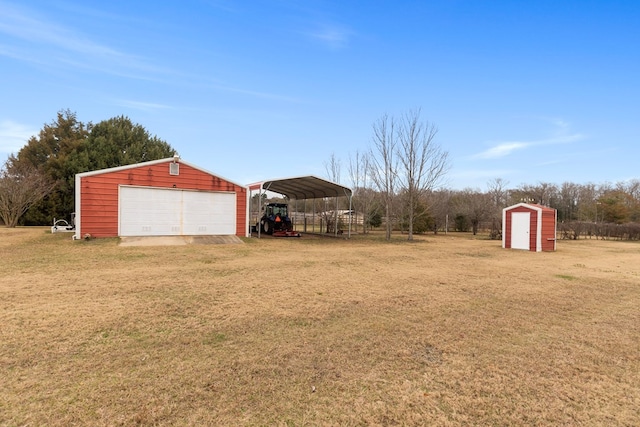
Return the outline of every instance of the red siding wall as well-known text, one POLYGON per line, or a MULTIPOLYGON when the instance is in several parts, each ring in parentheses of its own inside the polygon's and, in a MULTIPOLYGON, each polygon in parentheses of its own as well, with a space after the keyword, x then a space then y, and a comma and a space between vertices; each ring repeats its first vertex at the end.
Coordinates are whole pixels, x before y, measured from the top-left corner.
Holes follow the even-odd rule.
POLYGON ((509 211, 505 213, 504 219, 504 223, 503 227, 504 233, 503 237, 504 243, 504 247, 508 249, 511 249, 511 240, 512 242, 511 233, 511 212, 509 211))
POLYGON ((173 188, 193 190, 235 192, 237 196, 236 229, 236 236, 246 236, 246 211, 247 193, 245 188, 234 184, 184 164, 180 163, 179 175, 169 175, 169 162, 151 165, 147 165, 136 168, 81 177, 81 218, 79 235, 90 234, 94 237, 116 237, 118 233, 118 185, 129 185, 173 188))
MULTIPOLYGON (((530 212, 530 234, 529 251, 537 251, 538 219, 539 211, 526 206, 517 206, 507 211, 505 217, 505 248, 511 248, 511 214, 514 212, 530 212)), ((554 209, 539 205, 536 205, 537 208, 542 209, 541 236, 541 251, 555 251, 556 225, 556 212, 554 209)))
POLYGON ((538 211, 528 208, 524 206, 519 206, 508 211, 505 218, 506 226, 505 231, 506 235, 505 248, 511 248, 511 214, 514 212, 530 212, 530 235, 529 250, 536 251, 537 220, 538 211))
POLYGON ((542 251, 555 251, 556 227, 556 214, 555 210, 551 209, 545 209, 542 213, 542 232, 541 239, 542 251))

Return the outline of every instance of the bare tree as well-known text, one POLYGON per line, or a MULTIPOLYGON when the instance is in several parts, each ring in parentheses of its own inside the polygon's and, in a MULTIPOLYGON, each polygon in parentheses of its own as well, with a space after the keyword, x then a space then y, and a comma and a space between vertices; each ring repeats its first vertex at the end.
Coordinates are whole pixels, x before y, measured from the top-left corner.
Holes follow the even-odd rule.
POLYGON ((445 189, 439 189, 439 190, 427 192, 426 203, 433 219, 433 228, 434 234, 437 234, 439 230, 444 230, 447 234, 449 226, 449 215, 451 212, 451 199, 452 194, 451 190, 445 189))
POLYGON ((558 192, 558 188, 555 184, 543 182, 541 182, 536 185, 524 184, 512 192, 513 201, 516 203, 521 202, 535 203, 546 206, 552 206, 553 200, 558 192))
POLYGON ((329 160, 324 162, 325 171, 328 179, 336 183, 340 183, 342 166, 340 159, 336 157, 335 153, 331 153, 329 160))
POLYGON ((629 195, 635 199, 635 200, 640 201, 640 179, 632 179, 626 183, 626 190, 629 194, 629 195))
POLYGON ((561 222, 570 222, 577 219, 578 209, 580 202, 580 187, 574 183, 568 182, 561 183, 559 190, 557 211, 558 209, 558 220, 561 222))
POLYGON ((427 213, 425 209, 418 209, 419 201, 424 199, 425 194, 438 186, 449 168, 448 153, 442 150, 435 140, 437 129, 433 124, 427 121, 421 121, 419 109, 404 114, 398 128, 398 135, 399 145, 397 154, 402 167, 399 173, 401 184, 406 196, 406 210, 408 222, 408 240, 413 240, 413 233, 414 223, 416 218, 427 213))
POLYGON ((491 216, 491 224, 490 239, 502 239, 502 210, 507 206, 508 200, 508 191, 506 187, 509 181, 505 181, 501 178, 495 178, 487 183, 487 193, 491 200, 492 205, 491 216))
MULTIPOLYGON (((329 233, 332 231, 337 233, 339 230, 339 226, 338 222, 339 218, 338 211, 340 209, 338 199, 337 197, 334 198, 324 197, 324 207, 322 215, 325 221, 326 227, 326 232, 329 233)), ((335 153, 332 153, 328 161, 325 161, 324 164, 326 175, 329 180, 336 183, 340 183, 341 177, 342 165, 340 159, 336 157, 335 153)))
POLYGON ((584 221, 597 222, 598 213, 597 210, 597 200, 600 195, 600 189, 593 183, 580 185, 579 192, 578 216, 577 220, 584 221))
POLYGON ((500 209, 500 211, 505 207, 507 207, 508 199, 508 192, 507 187, 509 183, 501 178, 497 178, 490 180, 487 184, 487 192, 491 197, 494 206, 500 209))
POLYGON ((16 227, 20 218, 30 207, 41 200, 54 189, 54 183, 47 179, 45 175, 33 166, 30 165, 18 164, 7 161, 0 173, 0 217, 3 221, 6 227, 16 227))
POLYGON ((372 203, 372 200, 375 195, 370 189, 370 170, 369 157, 368 153, 361 153, 356 151, 355 155, 349 157, 349 164, 348 169, 353 191, 353 207, 356 211, 355 220, 356 229, 361 218, 362 224, 362 230, 365 234, 372 203))
POLYGON ((370 174, 373 182, 382 196, 385 210, 386 221, 386 231, 385 236, 386 240, 390 240, 393 225, 392 216, 392 205, 396 189, 397 161, 395 156, 396 148, 395 122, 385 114, 373 125, 373 147, 370 152, 370 174))
POLYGON ((464 190, 457 192, 455 197, 457 210, 458 214, 464 215, 471 225, 473 234, 474 236, 478 233, 480 225, 491 216, 491 214, 494 210, 493 200, 489 193, 483 193, 477 189, 465 188, 464 190))
POLYGON ((615 188, 617 191, 624 194, 624 204, 628 212, 627 217, 627 222, 638 222, 640 219, 640 180, 636 179, 616 183, 615 188))

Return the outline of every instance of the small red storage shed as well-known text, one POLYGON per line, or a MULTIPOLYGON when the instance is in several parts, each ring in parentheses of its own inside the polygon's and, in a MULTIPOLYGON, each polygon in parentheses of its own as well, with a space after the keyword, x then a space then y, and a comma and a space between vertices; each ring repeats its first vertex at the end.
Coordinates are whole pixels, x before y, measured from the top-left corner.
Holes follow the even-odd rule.
POLYGON ((503 209, 502 224, 502 248, 520 249, 539 252, 542 251, 556 251, 556 243, 557 213, 555 209, 536 204, 520 203, 503 209))
POLYGON ((247 187, 222 178, 176 157, 77 174, 75 179, 76 239, 89 235, 93 237, 186 235, 235 235, 244 237, 248 235, 248 219, 247 187))

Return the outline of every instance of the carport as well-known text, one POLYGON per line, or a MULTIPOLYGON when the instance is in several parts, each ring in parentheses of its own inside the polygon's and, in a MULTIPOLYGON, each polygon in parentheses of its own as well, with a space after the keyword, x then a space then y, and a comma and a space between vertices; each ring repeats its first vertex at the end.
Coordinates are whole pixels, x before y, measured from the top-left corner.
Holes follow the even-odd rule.
MULTIPOLYGON (((331 198, 334 202, 333 216, 334 226, 334 235, 338 236, 338 207, 339 198, 348 198, 348 212, 352 212, 352 190, 342 185, 313 176, 303 176, 268 180, 249 185, 250 220, 252 224, 256 224, 259 220, 261 213, 263 195, 269 192, 277 193, 285 197, 289 202, 291 212, 291 200, 295 201, 293 213, 299 215, 298 206, 298 201, 303 201, 304 227, 303 232, 307 232, 307 200, 325 199, 325 207, 331 198), (259 196, 254 200, 254 193, 259 196)), ((315 230, 315 202, 311 218, 315 230)), ((351 237, 351 221, 348 221, 348 237, 351 237)), ((257 228, 258 237, 260 237, 260 227, 257 228)), ((326 217, 327 211, 322 213, 326 217)), ((322 228, 322 215, 321 218, 321 230, 322 228)))

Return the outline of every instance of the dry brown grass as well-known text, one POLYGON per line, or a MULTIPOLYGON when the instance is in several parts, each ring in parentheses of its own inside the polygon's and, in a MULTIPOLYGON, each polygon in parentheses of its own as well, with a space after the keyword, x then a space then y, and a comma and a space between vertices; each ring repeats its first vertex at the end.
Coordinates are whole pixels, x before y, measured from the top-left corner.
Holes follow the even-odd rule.
POLYGON ((168 247, 119 247, 116 239, 73 242, 68 234, 50 235, 43 229, 0 230, 0 425, 266 425, 270 426, 365 425, 581 425, 640 426, 640 243, 599 241, 562 241, 556 254, 501 250, 499 242, 460 236, 426 236, 413 243, 375 239, 252 239, 241 245, 195 245, 168 247))

